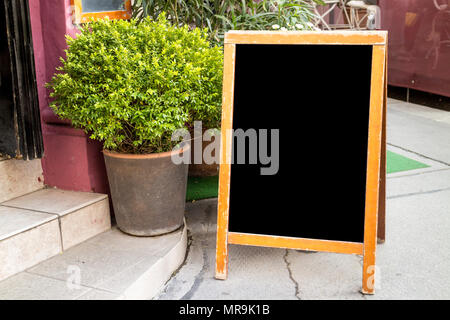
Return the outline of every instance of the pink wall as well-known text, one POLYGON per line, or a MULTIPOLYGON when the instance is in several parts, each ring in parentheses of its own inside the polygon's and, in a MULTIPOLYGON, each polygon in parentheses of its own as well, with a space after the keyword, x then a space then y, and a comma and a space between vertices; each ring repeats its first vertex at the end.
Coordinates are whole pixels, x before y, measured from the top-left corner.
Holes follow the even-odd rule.
POLYGON ((450 97, 450 0, 441 0, 437 1, 441 8, 436 7, 433 0, 378 0, 382 11, 382 28, 389 31, 389 84, 416 89, 450 97))
POLYGON ((35 59, 39 101, 44 144, 44 155, 42 162, 45 184, 67 190, 88 191, 108 193, 108 185, 104 163, 101 144, 95 141, 90 140, 83 131, 72 128, 69 122, 57 118, 48 106, 49 99, 48 95, 49 91, 45 87, 45 83, 50 80, 55 71, 56 67, 60 65, 59 57, 64 56, 64 49, 66 49, 65 34, 75 36, 77 32, 72 23, 70 0, 30 0, 30 11, 35 59))

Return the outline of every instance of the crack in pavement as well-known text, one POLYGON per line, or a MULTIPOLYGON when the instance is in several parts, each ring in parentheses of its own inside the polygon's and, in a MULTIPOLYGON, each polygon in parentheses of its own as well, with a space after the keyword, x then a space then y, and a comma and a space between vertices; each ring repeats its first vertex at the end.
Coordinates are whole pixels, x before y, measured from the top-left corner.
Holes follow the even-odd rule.
POLYGON ((283 259, 286 265, 288 272, 290 280, 294 283, 295 287, 295 297, 299 300, 301 300, 299 286, 298 282, 294 279, 293 274, 291 268, 290 269, 291 263, 287 260, 289 252, 289 251, 287 248, 285 254, 283 257, 283 259))
MULTIPOLYGON (((442 169, 430 170, 424 171, 410 174, 406 173, 401 175, 393 176, 388 176, 386 179, 388 180, 395 179, 412 177, 413 176, 424 175, 437 172, 446 171, 450 170, 450 168, 440 168, 442 169)), ((424 169, 426 169, 425 167, 424 169)))
POLYGON ((188 248, 184 262, 181 266, 166 283, 163 291, 158 297, 158 299, 165 294, 169 296, 173 295, 174 285, 176 288, 179 274, 182 280, 185 276, 184 269, 188 264, 201 265, 200 271, 188 276, 189 280, 184 280, 183 283, 192 281, 192 285, 187 285, 183 290, 184 293, 178 291, 177 296, 181 296, 180 300, 189 300, 194 296, 205 279, 205 275, 210 269, 209 264, 210 264, 208 251, 210 247, 208 244, 212 241, 209 233, 214 230, 216 225, 213 218, 214 218, 215 206, 214 204, 208 204, 202 211, 200 215, 194 215, 192 218, 188 219, 188 223, 192 226, 189 229, 189 236, 188 248), (191 255, 197 256, 197 252, 201 257, 198 262, 191 255), (200 264, 200 259, 204 261, 200 264))
POLYGON ((165 283, 163 286, 163 288, 159 294, 155 296, 152 300, 159 300, 159 298, 163 295, 168 293, 167 291, 169 288, 169 284, 172 280, 176 279, 177 276, 186 265, 187 265, 188 261, 188 257, 190 253, 192 244, 193 242, 193 237, 191 232, 188 228, 187 231, 187 246, 184 260, 180 266, 174 271, 170 277, 165 283))
POLYGON ((439 192, 446 191, 450 190, 450 187, 447 188, 437 189, 436 190, 424 191, 412 193, 403 194, 397 195, 389 196, 385 199, 395 199, 400 198, 413 196, 418 195, 422 195, 431 194, 439 192))
POLYGON ((204 280, 204 276, 206 273, 208 269, 208 258, 207 249, 205 248, 206 244, 207 246, 206 241, 200 241, 202 248, 203 258, 203 264, 202 268, 199 273, 195 276, 194 282, 193 284, 187 293, 182 296, 180 300, 188 300, 192 299, 193 296, 200 286, 200 285, 204 280))

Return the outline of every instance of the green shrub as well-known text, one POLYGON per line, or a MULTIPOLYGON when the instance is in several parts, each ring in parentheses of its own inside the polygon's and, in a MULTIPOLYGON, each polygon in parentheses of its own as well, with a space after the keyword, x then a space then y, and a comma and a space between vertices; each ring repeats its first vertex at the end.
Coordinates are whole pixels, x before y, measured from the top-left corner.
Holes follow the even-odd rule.
POLYGON ((215 127, 219 125, 221 107, 222 74, 223 54, 220 47, 211 47, 205 30, 196 29, 190 30, 186 27, 173 27, 162 14, 156 21, 147 18, 140 22, 119 20, 100 20, 87 24, 76 38, 67 37, 66 59, 61 59, 62 65, 47 86, 54 90, 50 95, 54 100, 49 104, 59 117, 70 120, 74 126, 85 130, 91 138, 103 141, 106 149, 127 153, 149 153, 169 151, 175 145, 171 140, 172 133, 177 129, 190 126, 194 120, 200 120, 208 127, 215 127))
MULTIPOLYGON (((207 28, 212 42, 219 44, 223 43, 224 32, 231 30, 269 30, 285 28, 288 30, 312 30, 314 29, 310 22, 315 17, 312 11, 311 4, 304 0, 135 0, 133 3, 133 16, 140 19, 149 16, 156 19, 163 12, 165 12, 170 20, 174 25, 187 25, 194 27, 207 28)), ((322 0, 312 0, 319 4, 324 4, 322 0)))

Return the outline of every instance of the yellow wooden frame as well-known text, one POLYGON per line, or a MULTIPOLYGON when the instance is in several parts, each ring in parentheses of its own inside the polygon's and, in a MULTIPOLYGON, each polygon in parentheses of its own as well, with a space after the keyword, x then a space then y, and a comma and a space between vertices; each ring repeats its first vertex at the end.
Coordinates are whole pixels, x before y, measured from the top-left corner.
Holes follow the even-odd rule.
POLYGON ((121 10, 100 12, 83 12, 82 4, 82 0, 71 0, 71 5, 73 9, 73 19, 75 24, 78 24, 88 22, 91 18, 98 19, 102 19, 106 17, 110 19, 130 19, 132 15, 131 0, 124 0, 125 6, 125 10, 121 10))
POLYGON ((215 278, 223 280, 227 278, 228 268, 228 244, 232 244, 273 247, 306 250, 363 255, 363 275, 362 292, 366 294, 374 294, 375 259, 376 255, 377 232, 380 241, 384 241, 384 204, 385 191, 386 117, 387 31, 327 31, 323 32, 269 31, 231 31, 226 33, 224 43, 224 63, 221 140, 221 158, 219 180, 218 213, 216 252, 216 267, 215 278), (368 150, 366 180, 366 196, 364 238, 363 243, 336 241, 229 232, 228 230, 230 183, 232 148, 233 109, 236 44, 299 44, 318 45, 322 44, 347 45, 373 45, 369 119, 368 150), (382 226, 383 230, 377 230, 378 223, 382 226))

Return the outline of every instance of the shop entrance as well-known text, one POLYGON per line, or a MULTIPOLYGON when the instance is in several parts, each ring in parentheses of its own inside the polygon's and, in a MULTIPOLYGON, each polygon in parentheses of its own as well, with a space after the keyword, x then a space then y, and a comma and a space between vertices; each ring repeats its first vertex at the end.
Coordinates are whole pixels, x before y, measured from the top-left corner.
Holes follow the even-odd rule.
POLYGON ((0 0, 0 157, 7 157, 27 159, 33 159, 42 157, 43 149, 36 81, 28 1, 0 0))

